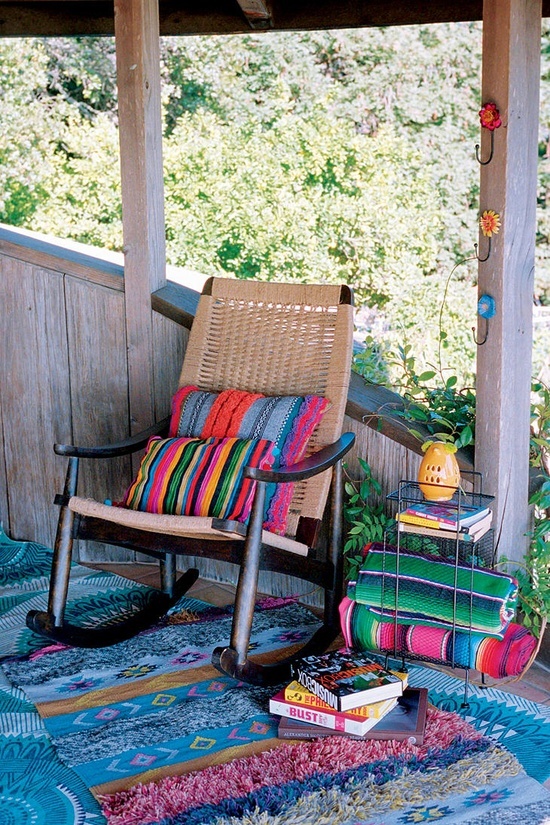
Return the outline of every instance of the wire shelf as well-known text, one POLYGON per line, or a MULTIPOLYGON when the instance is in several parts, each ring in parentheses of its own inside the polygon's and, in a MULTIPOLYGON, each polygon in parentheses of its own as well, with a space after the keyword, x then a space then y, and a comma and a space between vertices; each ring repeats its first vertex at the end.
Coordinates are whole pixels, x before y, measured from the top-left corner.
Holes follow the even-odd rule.
MULTIPOLYGON (((424 535, 420 532, 415 532, 415 526, 410 524, 408 532, 399 529, 399 522, 384 535, 384 553, 390 552, 394 555, 395 574, 389 577, 384 573, 386 561, 382 573, 382 595, 388 578, 387 601, 385 605, 383 594, 381 608, 382 620, 393 622, 393 645, 377 651, 385 656, 401 659, 404 667, 406 661, 420 661, 462 669, 465 673, 464 705, 467 705, 469 672, 472 648, 473 600, 473 578, 475 568, 492 568, 495 562, 494 531, 490 528, 478 539, 471 538, 460 531, 461 510, 469 507, 488 508, 495 497, 483 493, 481 475, 477 473, 463 474, 469 480, 470 491, 459 487, 454 496, 443 504, 457 511, 457 529, 441 530, 442 535, 424 535), (444 654, 436 655, 439 651, 416 654, 407 647, 403 632, 403 623, 399 617, 399 603, 400 561, 404 554, 416 556, 452 565, 454 583, 447 595, 452 616, 448 629, 450 635, 444 654), (459 573, 464 577, 464 570, 470 583, 470 590, 458 587, 459 573), (458 639, 460 634, 462 654, 457 659, 458 639), (457 617, 457 605, 460 609, 461 623, 457 617)), ((420 501, 427 503, 419 482, 401 480, 397 490, 387 496, 388 500, 396 502, 398 512, 420 501)), ((434 500, 433 505, 442 503, 434 500)))
MULTIPOLYGON (((462 481, 468 481, 473 489, 469 491, 459 487, 451 499, 444 501, 445 505, 458 510, 462 507, 488 507, 494 500, 494 496, 483 493, 482 488, 482 478, 480 473, 463 471, 461 475, 462 481)), ((398 489, 387 495, 388 500, 407 505, 426 501, 418 481, 401 480, 398 489)), ((435 490, 439 485, 422 482, 422 486, 433 486, 435 490)), ((441 503, 434 500, 434 504, 441 503)))

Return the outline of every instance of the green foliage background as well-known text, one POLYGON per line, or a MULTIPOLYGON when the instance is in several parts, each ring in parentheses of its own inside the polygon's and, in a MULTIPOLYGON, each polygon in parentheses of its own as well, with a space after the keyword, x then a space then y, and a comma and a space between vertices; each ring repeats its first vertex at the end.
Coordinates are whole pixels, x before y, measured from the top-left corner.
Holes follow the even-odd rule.
MULTIPOLYGON (((474 244, 477 238, 479 168, 473 152, 479 133, 481 30, 480 24, 448 24, 423 27, 166 39, 162 43, 167 262, 210 273, 271 280, 346 282, 356 288, 359 327, 377 341, 382 361, 384 347, 411 346, 420 370, 436 361, 468 384, 473 380, 475 349, 471 334, 476 312, 474 244)), ((122 247, 114 41, 102 38, 0 40, 0 221, 113 249, 122 247)), ((543 81, 542 85, 536 299, 550 305, 550 212, 548 202, 550 187, 550 97, 547 84, 550 68, 550 35, 545 24, 542 45, 543 81)), ((535 373, 543 374, 548 357, 549 340, 536 334, 535 373)))

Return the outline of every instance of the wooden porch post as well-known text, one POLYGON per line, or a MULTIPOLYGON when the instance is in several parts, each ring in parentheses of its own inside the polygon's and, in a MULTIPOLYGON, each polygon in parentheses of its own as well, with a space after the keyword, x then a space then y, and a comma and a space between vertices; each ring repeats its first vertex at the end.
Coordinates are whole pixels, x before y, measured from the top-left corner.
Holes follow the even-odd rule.
MULTIPOLYGON (((478 347, 477 376, 476 469, 483 473, 485 491, 496 495, 496 532, 499 556, 521 560, 529 544, 525 535, 530 527, 528 505, 530 390, 532 351, 532 315, 536 218, 537 147, 539 110, 541 27, 541 0, 483 0, 483 48, 482 103, 494 102, 500 111, 503 125, 494 132, 494 157, 490 163, 481 167, 480 208, 501 214, 500 234, 493 236, 490 258, 479 264, 479 295, 490 294, 496 302, 496 315, 488 322, 486 343, 478 347)), ((481 160, 488 158, 490 138, 488 129, 482 129, 481 160)), ((488 249, 488 239, 480 234, 479 253, 483 259, 488 249)), ((486 329, 485 321, 481 318, 477 338, 482 341, 486 329)))
POLYGON ((153 333, 152 326, 151 293, 165 284, 165 242, 160 81, 158 0, 114 0, 119 117, 124 253, 125 257, 125 285, 129 386, 130 430, 133 434, 149 426, 154 420, 153 333))

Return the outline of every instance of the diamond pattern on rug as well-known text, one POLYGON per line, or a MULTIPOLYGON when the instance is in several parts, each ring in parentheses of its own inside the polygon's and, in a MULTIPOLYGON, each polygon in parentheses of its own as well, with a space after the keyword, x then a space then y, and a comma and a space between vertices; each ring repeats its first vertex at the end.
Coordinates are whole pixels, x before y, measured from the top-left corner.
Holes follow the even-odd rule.
MULTIPOLYGON (((199 759, 260 742, 267 742, 276 738, 276 723, 268 712, 269 699, 275 689, 250 686, 219 674, 210 663, 211 651, 230 637, 232 610, 208 609, 207 605, 184 597, 175 608, 168 622, 121 643, 100 649, 61 648, 4 663, 3 668, 10 681, 22 688, 37 707, 61 758, 93 787, 113 782, 129 785, 143 779, 142 774, 185 771, 199 759), (185 621, 176 621, 180 610, 185 621)), ((255 610, 250 648, 263 654, 305 642, 318 626, 318 620, 304 607, 281 600, 279 606, 255 610)))
POLYGON ((166 779, 102 798, 103 808, 110 825, 124 825, 129 822, 196 825, 239 825, 395 825, 424 822, 469 822, 480 813, 531 802, 546 805, 550 796, 542 786, 526 775, 513 755, 478 732, 456 714, 429 708, 424 745, 418 746, 405 742, 358 741, 334 737, 298 743, 285 742, 279 748, 225 764, 208 767, 201 772, 166 779))

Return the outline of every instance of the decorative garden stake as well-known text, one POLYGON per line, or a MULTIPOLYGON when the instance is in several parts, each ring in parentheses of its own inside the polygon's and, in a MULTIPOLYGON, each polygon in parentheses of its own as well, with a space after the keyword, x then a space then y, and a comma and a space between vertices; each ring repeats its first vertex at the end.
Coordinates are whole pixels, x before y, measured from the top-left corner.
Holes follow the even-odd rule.
POLYGON ((498 234, 500 227, 500 215, 492 210, 485 210, 480 219, 480 227, 483 235, 489 238, 489 244, 487 253, 484 258, 480 258, 478 254, 478 245, 474 244, 477 259, 481 262, 488 260, 491 252, 491 239, 493 235, 498 234))
POLYGON ((491 137, 490 153, 488 159, 484 161, 480 158, 479 152, 480 148, 479 144, 475 145, 476 158, 481 165, 486 165, 490 163, 492 159, 494 150, 494 130, 500 127, 502 123, 499 111, 494 103, 490 102, 483 105, 479 113, 481 127, 489 130, 491 137))
POLYGON ((425 454, 420 466, 418 476, 419 487, 425 498, 431 501, 446 501, 451 499, 458 488, 460 481, 460 472, 455 453, 457 449, 454 444, 439 442, 427 442, 423 447, 425 454))
POLYGON ((472 327, 474 342, 479 346, 483 345, 486 341, 488 336, 489 322, 490 318, 494 317, 496 310, 496 304, 494 298, 486 294, 484 294, 479 298, 477 310, 479 316, 486 319, 486 325, 485 334, 483 340, 476 340, 475 327, 472 327))

